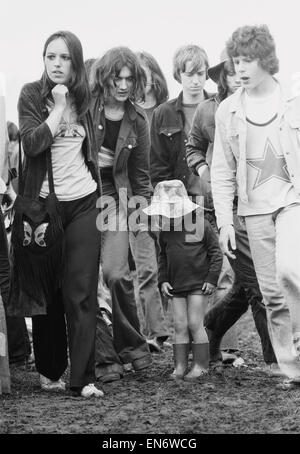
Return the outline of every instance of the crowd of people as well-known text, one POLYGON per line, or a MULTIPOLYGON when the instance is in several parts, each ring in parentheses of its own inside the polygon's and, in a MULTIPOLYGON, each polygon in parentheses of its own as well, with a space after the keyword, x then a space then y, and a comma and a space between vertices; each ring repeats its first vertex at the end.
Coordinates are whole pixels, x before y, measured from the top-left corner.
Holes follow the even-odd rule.
POLYGON ((300 220, 300 96, 288 92, 275 75, 279 68, 274 40, 266 25, 239 27, 228 39, 219 63, 210 67, 207 52, 197 44, 185 45, 176 50, 173 60, 173 77, 181 86, 179 97, 169 100, 166 80, 155 58, 147 52, 134 52, 126 47, 112 47, 99 58, 84 61, 82 44, 71 31, 59 31, 48 37, 43 49, 44 71, 40 80, 28 83, 22 88, 18 103, 19 127, 1 118, 0 241, 0 394, 10 392, 9 364, 34 364, 39 375, 41 388, 47 392, 64 391, 67 385, 62 378, 69 364, 71 393, 84 398, 104 396, 100 384, 121 380, 128 365, 137 372, 153 365, 153 355, 173 345, 174 370, 169 378, 192 382, 209 373, 221 374, 225 363, 242 364, 234 324, 250 307, 261 342, 266 374, 283 377, 282 387, 300 387, 300 242, 298 224, 300 220), (204 87, 208 77, 217 84, 217 93, 208 93, 204 87), (32 318, 32 349, 24 319, 32 318), (172 318, 167 317, 167 306, 172 308, 172 318), (134 287, 133 268, 136 276, 137 292, 134 287), (137 311, 137 294, 142 312, 137 311))

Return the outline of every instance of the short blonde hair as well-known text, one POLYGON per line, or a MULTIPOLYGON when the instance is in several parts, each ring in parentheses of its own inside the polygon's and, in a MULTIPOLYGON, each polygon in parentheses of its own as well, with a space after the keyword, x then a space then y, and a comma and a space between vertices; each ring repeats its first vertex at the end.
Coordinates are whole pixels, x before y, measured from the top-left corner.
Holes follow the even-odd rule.
POLYGON ((204 65, 207 72, 209 66, 208 57, 205 50, 200 46, 189 44, 191 45, 186 45, 181 47, 177 49, 173 58, 173 77, 177 82, 181 83, 180 73, 185 71, 185 68, 188 61, 192 62, 192 71, 196 72, 201 69, 204 65))

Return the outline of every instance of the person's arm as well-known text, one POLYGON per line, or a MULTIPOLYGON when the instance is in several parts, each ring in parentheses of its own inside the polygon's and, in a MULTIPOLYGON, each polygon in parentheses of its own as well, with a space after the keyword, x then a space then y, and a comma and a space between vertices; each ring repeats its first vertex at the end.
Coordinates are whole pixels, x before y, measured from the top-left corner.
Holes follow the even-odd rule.
POLYGON ((170 155, 169 149, 166 145, 165 137, 160 132, 160 117, 161 113, 156 109, 153 114, 151 125, 151 139, 150 162, 150 169, 151 181, 154 188, 160 181, 173 179, 173 171, 174 161, 175 157, 170 155))
POLYGON ((163 233, 161 231, 159 235, 159 241, 158 239, 159 244, 158 265, 158 284, 160 287, 163 282, 168 282, 167 265, 167 259, 165 247, 166 247, 163 237, 163 233))
POLYGON ((128 160, 128 177, 131 185, 133 196, 142 196, 149 202, 152 192, 153 192, 150 179, 150 160, 149 156, 150 152, 150 143, 149 126, 147 120, 140 118, 137 122, 137 146, 133 148, 128 160))
MULTIPOLYGON (((202 104, 197 107, 192 123, 192 125, 188 140, 186 147, 186 153, 187 163, 189 167, 193 170, 195 174, 201 176, 205 170, 208 170, 206 159, 206 155, 209 143, 209 141, 205 134, 204 125, 205 117, 204 119, 205 112, 208 108, 204 108, 202 104)), ((206 102, 204 106, 207 106, 206 102)))
POLYGON ((9 163, 8 154, 8 146, 9 142, 8 137, 8 133, 6 124, 5 109, 5 100, 4 95, 2 92, 2 87, 0 83, 0 182, 1 192, 2 196, 6 189, 6 184, 8 180, 9 163), (2 180, 3 183, 1 183, 1 178, 2 180))
POLYGON ((235 258, 233 252, 236 248, 235 239, 235 235, 233 225, 233 202, 236 189, 236 172, 237 166, 236 161, 227 138, 225 124, 226 110, 222 103, 216 113, 216 127, 211 172, 211 181, 213 198, 218 227, 220 230, 220 238, 219 240, 222 251, 230 258, 235 258))
POLYGON ((1 205, 4 193, 6 192, 6 185, 2 178, 0 176, 0 205, 1 205))
POLYGON ((8 204, 5 211, 10 211, 14 203, 17 196, 17 195, 12 185, 11 180, 7 187, 5 194, 7 199, 8 199, 8 204))
POLYGON ((222 266, 223 260, 223 255, 219 245, 219 241, 217 235, 208 221, 205 221, 204 240, 206 247, 207 253, 210 263, 209 271, 205 280, 207 282, 217 286, 218 281, 222 266))
MULTIPOLYGON (((0 251, 0 293, 2 297, 4 305, 8 304, 7 303, 9 293, 10 273, 10 267, 8 255, 8 251, 7 236, 4 223, 3 215, 0 206, 0 246, 1 244, 0 251)), ((2 191, 1 189, 0 198, 0 202, 1 204, 2 191)), ((0 188, 1 186, 1 176, 0 178, 0 188)))
POLYGON ((54 136, 58 127, 60 121, 66 104, 66 94, 65 89, 59 89, 59 94, 55 97, 57 87, 56 85, 52 91, 55 104, 54 108, 46 120, 44 121, 41 110, 38 106, 38 100, 36 99, 36 95, 28 85, 25 85, 22 90, 18 101, 19 123, 20 131, 24 152, 28 156, 33 157, 38 155, 51 147, 54 140, 54 136))
POLYGON ((53 138, 56 133, 61 120, 62 116, 67 104, 67 100, 66 99, 69 93, 68 88, 64 85, 58 84, 54 86, 51 92, 53 97, 54 103, 54 107, 48 117, 46 121, 51 131, 53 138))

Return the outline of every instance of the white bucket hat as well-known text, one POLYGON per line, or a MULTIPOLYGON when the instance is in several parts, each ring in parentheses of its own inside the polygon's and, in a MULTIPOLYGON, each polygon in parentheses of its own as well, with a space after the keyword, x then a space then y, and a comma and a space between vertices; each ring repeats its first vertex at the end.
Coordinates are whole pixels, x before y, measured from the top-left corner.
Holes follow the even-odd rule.
POLYGON ((156 185, 151 203, 147 208, 143 209, 143 212, 149 216, 161 215, 170 218, 176 218, 184 216, 198 208, 202 208, 200 206, 192 202, 188 196, 185 186, 180 180, 167 180, 161 182, 156 185))

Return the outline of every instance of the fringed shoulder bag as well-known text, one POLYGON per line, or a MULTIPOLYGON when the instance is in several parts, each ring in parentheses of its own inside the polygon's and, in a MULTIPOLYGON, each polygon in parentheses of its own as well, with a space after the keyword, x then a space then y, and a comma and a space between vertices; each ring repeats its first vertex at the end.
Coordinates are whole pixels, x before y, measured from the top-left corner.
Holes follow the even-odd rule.
POLYGON ((63 246, 64 231, 59 210, 59 203, 54 190, 53 174, 52 170, 51 151, 47 149, 46 154, 47 169, 49 184, 49 194, 43 201, 38 199, 32 199, 22 196, 23 190, 21 143, 19 138, 19 194, 16 199, 13 208, 12 236, 11 236, 13 259, 14 265, 19 276, 20 287, 31 297, 38 300, 44 296, 48 304, 53 298, 54 293, 61 284, 63 267, 63 259, 64 255, 63 246))

